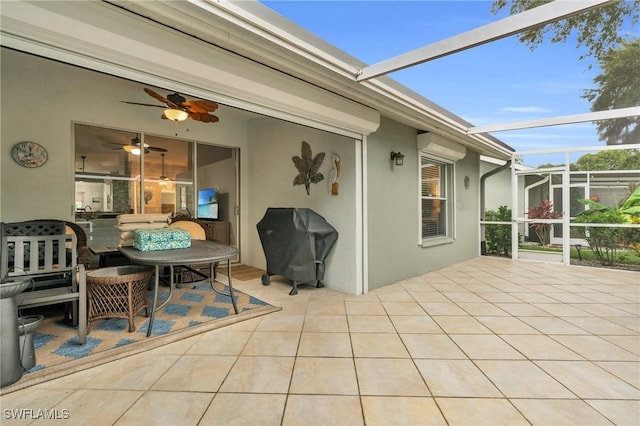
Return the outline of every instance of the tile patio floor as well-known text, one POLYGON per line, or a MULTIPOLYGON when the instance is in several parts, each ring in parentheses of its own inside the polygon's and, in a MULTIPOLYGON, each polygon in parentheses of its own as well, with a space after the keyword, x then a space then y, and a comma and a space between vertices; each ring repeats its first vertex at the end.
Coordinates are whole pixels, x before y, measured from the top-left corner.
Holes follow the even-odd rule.
POLYGON ((640 329, 639 306, 640 273, 563 266, 493 258, 476 258, 423 276, 412 278, 357 297, 303 285, 298 296, 289 296, 290 285, 274 281, 267 288, 256 282, 236 283, 238 288, 284 309, 282 311, 193 337, 170 345, 3 396, 3 425, 26 423, 6 418, 6 408, 69 409, 69 419, 49 422, 67 425, 363 425, 563 425, 640 425, 640 329))

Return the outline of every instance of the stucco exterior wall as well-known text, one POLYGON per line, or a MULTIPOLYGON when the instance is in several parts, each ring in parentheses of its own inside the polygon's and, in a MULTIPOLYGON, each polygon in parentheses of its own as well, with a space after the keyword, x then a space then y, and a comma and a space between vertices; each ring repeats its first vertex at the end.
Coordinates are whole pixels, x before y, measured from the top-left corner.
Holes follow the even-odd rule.
POLYGON ((246 247, 248 251, 247 263, 259 267, 266 268, 266 261, 256 229, 256 225, 262 218, 268 207, 296 207, 311 208, 326 219, 340 233, 336 245, 326 261, 326 274, 323 282, 328 287, 352 294, 356 294, 356 276, 358 266, 355 253, 356 241, 356 193, 355 150, 357 142, 349 138, 287 122, 265 119, 252 120, 249 132, 250 145, 248 152, 249 179, 255 184, 246 187, 249 197, 247 236, 248 243, 246 247), (301 156, 301 144, 303 140, 310 144, 313 156, 325 152, 325 159, 319 171, 324 175, 324 180, 317 184, 312 184, 308 196, 303 185, 293 186, 293 181, 298 172, 292 161, 293 156, 301 156), (339 179, 340 189, 339 196, 330 195, 329 174, 332 165, 331 157, 334 152, 340 156, 342 166, 339 179))
MULTIPOLYGON (((132 131, 137 131, 224 146, 237 147, 243 150, 247 147, 247 120, 234 115, 231 109, 223 116, 220 124, 207 124, 186 122, 178 124, 159 119, 159 109, 122 105, 121 100, 144 99, 145 95, 140 84, 2 48, 1 55, 2 96, 0 102, 2 113, 0 171, 1 201, 0 220, 7 222, 44 218, 74 220, 74 159, 73 124, 77 122, 132 131), (10 152, 13 145, 24 140, 38 142, 48 150, 49 160, 43 167, 32 169, 21 167, 12 160, 10 152)), ((240 180, 249 181, 245 174, 240 180)))
POLYGON ((416 137, 416 130, 384 118, 379 130, 369 137, 367 153, 368 161, 368 279, 369 291, 387 284, 418 275, 479 255, 479 155, 468 150, 465 158, 455 163, 455 181, 456 237, 453 243, 424 248, 418 245, 418 171, 416 137), (401 151, 406 155, 403 166, 393 166, 390 160, 390 151, 401 151), (464 189, 463 182, 465 175, 470 177, 470 189, 464 189))
MULTIPOLYGON (((511 208, 512 201, 511 186, 511 169, 508 168, 486 178, 485 183, 485 210, 496 210, 501 206, 507 206, 511 208)), ((481 161, 480 166, 480 176, 500 167, 499 165, 494 164, 481 161)))
MULTIPOLYGON (((264 266, 264 257, 255 226, 269 206, 310 207, 325 217, 340 233, 338 243, 328 262, 325 284, 342 291, 356 293, 355 230, 355 144, 360 143, 346 137, 271 118, 243 120, 219 112, 221 123, 186 125, 160 120, 157 109, 122 105, 121 100, 139 99, 143 94, 140 84, 9 50, 2 48, 2 123, 1 192, 2 208, 0 220, 7 222, 43 218, 74 220, 74 164, 73 123, 77 122, 181 138, 199 142, 240 148, 240 240, 242 262, 255 266, 264 266), (313 186, 308 197, 303 186, 292 186, 293 178, 298 173, 290 157, 300 154, 302 140, 309 142, 314 154, 325 151, 326 157, 321 170, 326 180, 313 186), (29 169, 20 166, 11 159, 10 150, 14 143, 22 140, 39 141, 49 152, 49 161, 41 168, 29 169), (332 197, 329 192, 328 179, 333 152, 341 157, 340 194, 332 197), (332 263, 332 257, 341 260, 332 263)), ((205 173, 201 177, 204 183, 212 177, 205 173)))
MULTIPOLYGON (((240 232, 241 262, 263 268, 266 260, 255 227, 268 207, 310 207, 325 217, 339 231, 338 243, 327 260, 326 286, 351 294, 360 293, 362 265, 359 258, 360 229, 359 206, 361 170, 357 166, 363 143, 351 138, 272 118, 245 119, 221 108, 219 124, 177 124, 160 120, 156 109, 122 105, 121 100, 131 100, 135 93, 143 94, 140 84, 5 49, 1 49, 2 99, 0 221, 15 221, 42 218, 73 220, 74 180, 73 124, 77 122, 239 148, 240 166, 240 232), (291 156, 300 155, 301 141, 309 142, 314 155, 325 151, 326 157, 320 171, 326 178, 320 183, 312 186, 309 196, 302 186, 292 186, 297 172, 291 156), (49 152, 49 162, 38 169, 27 169, 14 163, 9 153, 12 145, 24 139, 41 143, 49 152), (329 175, 333 152, 341 157, 340 193, 337 197, 329 193, 329 175)), ((368 202, 364 210, 368 218, 368 244, 369 290, 475 256, 479 253, 478 204, 479 159, 476 153, 469 151, 464 159, 456 162, 456 238, 453 243, 427 248, 418 246, 418 173, 415 129, 384 118, 379 130, 370 135, 366 144, 368 202), (389 158, 390 151, 402 151, 406 156, 402 167, 393 166, 389 158), (467 191, 462 184, 464 176, 470 176, 471 186, 467 191)))

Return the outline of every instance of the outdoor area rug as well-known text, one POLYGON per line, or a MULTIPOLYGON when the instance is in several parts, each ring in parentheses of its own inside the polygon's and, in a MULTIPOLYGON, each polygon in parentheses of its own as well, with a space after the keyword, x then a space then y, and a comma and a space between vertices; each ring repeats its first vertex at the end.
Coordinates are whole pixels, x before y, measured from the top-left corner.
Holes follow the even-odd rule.
MULTIPOLYGON (((282 308, 275 307, 247 294, 234 289, 239 313, 235 315, 230 298, 213 292, 208 284, 200 284, 194 288, 190 287, 175 289, 169 304, 156 314, 151 336, 146 338, 149 320, 142 309, 135 319, 136 330, 128 333, 128 320, 115 318, 92 321, 85 346, 78 344, 77 328, 72 327, 68 322, 63 321, 63 313, 59 311, 48 312, 42 324, 34 333, 34 345, 36 353, 36 366, 24 373, 21 380, 2 389, 2 393, 10 392, 102 364, 111 361, 181 340, 204 332, 277 311, 282 308)), ((161 286, 158 298, 160 303, 167 299, 169 288, 161 286)), ((148 298, 151 302, 153 295, 151 291, 148 298)), ((222 291, 229 291, 226 285, 222 291)), ((223 288, 217 283, 218 290, 223 288)))

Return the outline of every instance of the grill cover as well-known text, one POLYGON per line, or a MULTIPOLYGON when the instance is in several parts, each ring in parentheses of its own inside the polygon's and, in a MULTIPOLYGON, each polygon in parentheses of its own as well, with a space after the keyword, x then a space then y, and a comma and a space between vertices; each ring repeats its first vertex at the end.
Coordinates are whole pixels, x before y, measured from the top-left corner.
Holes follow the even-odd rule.
POLYGON ((305 208, 268 208, 262 220, 257 224, 257 228, 267 262, 267 275, 281 275, 297 283, 319 281, 324 278, 325 266, 324 262, 334 246, 339 233, 321 216, 312 210, 305 208))

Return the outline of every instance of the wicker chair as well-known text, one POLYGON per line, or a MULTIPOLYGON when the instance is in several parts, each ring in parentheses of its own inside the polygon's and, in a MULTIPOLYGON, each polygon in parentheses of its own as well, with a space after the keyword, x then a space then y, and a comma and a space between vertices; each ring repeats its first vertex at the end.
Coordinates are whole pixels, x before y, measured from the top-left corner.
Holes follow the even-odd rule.
POLYGON ((73 232, 76 236, 76 240, 77 262, 79 264, 84 264, 85 268, 89 269, 91 261, 92 255, 88 247, 87 242, 87 238, 86 233, 82 227, 73 222, 65 221, 65 224, 67 228, 67 233, 70 233, 69 230, 73 232))

